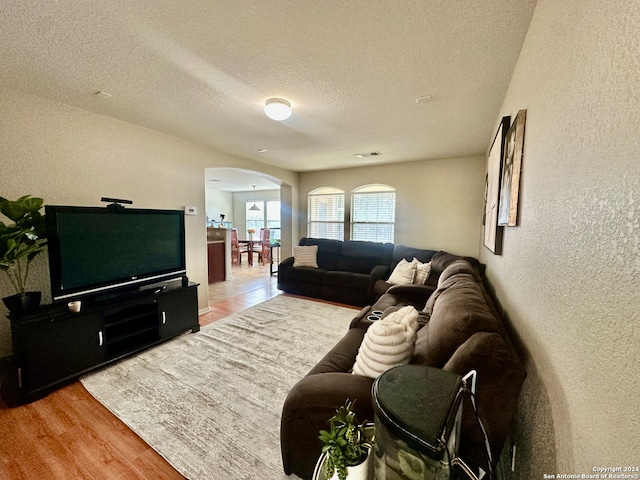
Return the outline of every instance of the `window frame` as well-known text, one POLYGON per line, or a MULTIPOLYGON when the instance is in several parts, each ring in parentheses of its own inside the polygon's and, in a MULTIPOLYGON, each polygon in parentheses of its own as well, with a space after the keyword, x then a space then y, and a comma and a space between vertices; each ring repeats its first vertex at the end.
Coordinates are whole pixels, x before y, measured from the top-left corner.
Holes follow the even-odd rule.
POLYGON ((257 234, 259 234, 260 228, 270 228, 270 240, 281 240, 281 220, 280 216, 281 208, 281 200, 258 200, 254 202, 253 200, 249 200, 245 202, 245 231, 251 228, 255 229, 257 234), (260 208, 261 216, 261 220, 250 220, 250 207, 254 205, 254 203, 260 208), (274 211, 278 211, 278 218, 276 219, 269 217, 269 213, 274 211), (277 203, 278 209, 269 208, 269 204, 273 205, 277 203), (275 222, 279 225, 275 227, 270 226, 275 222))
MULTIPOLYGON (((351 240, 358 240, 394 243, 395 229, 396 189, 386 184, 368 184, 357 187, 351 191, 350 234, 351 240), (361 219, 359 213, 361 209, 358 203, 364 202, 365 196, 374 196, 380 197, 374 200, 379 204, 384 201, 384 197, 392 197, 392 208, 387 211, 381 210, 380 204, 374 216, 377 220, 361 219), (369 227, 375 231, 375 235, 362 235, 362 226, 369 227)), ((370 203, 371 197, 366 200, 370 203)))
POLYGON ((335 187, 319 187, 309 192, 307 196, 307 236, 314 238, 324 238, 340 240, 344 240, 345 212, 345 192, 335 187), (331 212, 327 211, 324 215, 320 215, 317 207, 321 205, 320 199, 328 200, 325 204, 335 201, 338 205, 330 205, 331 212))

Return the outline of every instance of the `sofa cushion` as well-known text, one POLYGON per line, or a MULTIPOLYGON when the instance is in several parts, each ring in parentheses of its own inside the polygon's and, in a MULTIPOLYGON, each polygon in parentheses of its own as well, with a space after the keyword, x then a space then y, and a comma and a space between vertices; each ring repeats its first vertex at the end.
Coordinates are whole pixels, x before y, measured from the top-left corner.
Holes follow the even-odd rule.
MULTIPOLYGON (((361 307, 370 304, 369 297, 365 288, 356 288, 354 284, 339 285, 327 283, 325 282, 321 287, 321 294, 320 298, 333 302, 361 307)), ((349 274, 353 276, 358 274, 349 274)))
POLYGON ((370 398, 373 379, 341 372, 328 372, 305 376, 291 389, 283 405, 280 435, 284 473, 289 474, 293 473, 302 479, 311 479, 318 459, 322 452, 322 444, 318 438, 319 430, 327 428, 327 420, 335 414, 337 406, 344 404, 346 399, 358 400, 352 405, 358 419, 374 419, 374 414, 370 398))
MULTIPOLYGON (((444 366, 442 370, 451 371, 460 375, 464 375, 471 370, 476 370, 478 379, 476 397, 478 411, 489 436, 492 452, 499 452, 510 431, 514 409, 526 374, 515 352, 506 338, 495 332, 476 332, 465 341, 444 366)), ((463 409, 462 428, 464 439, 460 446, 460 455, 478 465, 484 465, 486 453, 477 447, 484 444, 484 437, 478 426, 472 405, 466 403, 463 409)))
POLYGON ((406 259, 402 259, 396 266, 387 281, 391 285, 405 285, 413 283, 416 275, 417 260, 413 261, 407 261, 406 259))
POLYGON ((455 352, 473 333, 485 331, 502 333, 502 327, 482 286, 476 279, 474 275, 467 273, 457 273, 440 282, 440 286, 431 296, 427 302, 424 311, 430 318, 429 323, 419 330, 415 348, 413 362, 442 368, 455 352))
POLYGON ((345 289, 358 289, 366 291, 369 281, 369 276, 365 274, 342 271, 326 271, 323 280, 324 285, 339 287, 345 289))
POLYGON ((288 283, 296 285, 302 283, 322 284, 323 283, 326 272, 325 270, 319 268, 301 267, 297 267, 295 268, 290 268, 286 269, 286 279, 288 283))
POLYGON ((484 274, 484 265, 480 264, 478 260, 472 257, 464 257, 456 255, 444 251, 440 251, 432 256, 431 263, 432 269, 429 277, 427 281, 427 285, 436 286, 440 276, 449 265, 459 260, 463 260, 467 262, 472 266, 476 268, 480 275, 484 274))
POLYGON ((411 306, 407 306, 393 312, 372 324, 367 330, 357 355, 352 373, 372 378, 376 378, 390 368, 409 363, 414 347, 418 325, 418 311, 411 306))
POLYGON ((298 244, 302 246, 307 245, 318 245, 318 264, 319 268, 327 270, 338 270, 338 261, 343 242, 339 240, 318 238, 303 237, 298 244))
POLYGON ((426 263, 431 261, 432 257, 436 254, 435 250, 422 249, 410 247, 399 244, 394 246, 390 267, 392 271, 398 263, 403 259, 410 261, 415 258, 421 262, 426 263))
POLYGON ((367 274, 371 273, 371 270, 377 265, 388 265, 390 260, 393 244, 364 241, 344 241, 340 253, 336 270, 367 274))
POLYGON ((455 275, 462 274, 467 274, 472 276, 475 281, 479 282, 483 281, 477 269, 473 266, 466 260, 462 259, 458 259, 451 263, 443 270, 438 279, 438 288, 447 280, 451 277, 455 275))
POLYGON ((294 262, 293 267, 303 267, 318 268, 317 257, 318 249, 318 245, 310 245, 308 246, 294 246, 294 262))

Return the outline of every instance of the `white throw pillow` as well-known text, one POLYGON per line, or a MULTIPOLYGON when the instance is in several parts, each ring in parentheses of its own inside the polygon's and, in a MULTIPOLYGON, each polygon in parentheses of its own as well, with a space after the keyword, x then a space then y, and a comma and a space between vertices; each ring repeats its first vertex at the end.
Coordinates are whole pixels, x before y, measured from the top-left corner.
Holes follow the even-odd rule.
POLYGON ((416 273, 417 260, 410 262, 403 258, 396 266, 393 271, 387 282, 393 285, 404 285, 413 283, 416 273))
POLYGON ((416 284, 422 285, 426 284, 428 278, 431 270, 431 262, 423 263, 414 258, 414 261, 418 262, 416 266, 416 273, 415 278, 413 283, 416 284))
POLYGON ((317 259, 318 245, 311 245, 309 246, 294 246, 294 262, 293 267, 305 267, 318 268, 317 259))
POLYGON ((406 306, 373 323, 368 329, 360 346, 353 369, 353 374, 375 378, 394 366, 405 365, 409 363, 411 359, 417 335, 418 323, 418 312, 413 306, 406 306))

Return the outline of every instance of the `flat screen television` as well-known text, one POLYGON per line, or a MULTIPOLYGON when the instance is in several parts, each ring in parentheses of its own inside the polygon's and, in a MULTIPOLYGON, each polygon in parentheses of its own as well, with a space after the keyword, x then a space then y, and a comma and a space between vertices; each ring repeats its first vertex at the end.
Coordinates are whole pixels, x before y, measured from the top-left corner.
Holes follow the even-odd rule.
POLYGON ((184 212, 179 210, 165 210, 63 206, 45 206, 45 211, 48 237, 49 265, 53 303, 67 299, 100 294, 127 288, 135 289, 148 284, 169 280, 186 275, 184 212))

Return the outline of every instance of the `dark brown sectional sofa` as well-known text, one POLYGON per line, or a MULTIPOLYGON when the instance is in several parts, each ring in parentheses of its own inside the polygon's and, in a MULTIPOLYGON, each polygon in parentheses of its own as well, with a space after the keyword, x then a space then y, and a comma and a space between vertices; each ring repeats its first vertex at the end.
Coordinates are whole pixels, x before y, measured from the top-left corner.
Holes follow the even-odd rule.
POLYGON ((305 267, 294 267, 294 257, 287 258, 280 263, 278 269, 278 288, 288 293, 322 299, 355 306, 364 306, 372 304, 392 286, 386 281, 397 265, 403 259, 410 261, 415 258, 422 262, 432 262, 431 272, 425 285, 404 285, 399 291, 406 304, 412 304, 421 310, 429 295, 435 290, 439 276, 447 265, 455 259, 464 258, 473 264, 483 274, 483 266, 473 257, 461 257, 442 251, 415 248, 397 244, 362 241, 344 241, 329 239, 302 237, 298 246, 318 245, 317 262, 319 268, 305 267))
MULTIPOLYGON (((359 347, 371 323, 366 317, 372 310, 382 310, 387 315, 405 305, 418 306, 420 324, 411 363, 431 366, 464 375, 473 369, 477 371, 477 400, 478 410, 487 432, 495 465, 510 428, 520 390, 526 373, 505 329, 503 322, 484 288, 479 263, 474 260, 439 252, 432 255, 433 284, 424 286, 421 298, 412 284, 392 287, 371 306, 365 307, 353 320, 347 333, 319 363, 291 389, 283 407, 281 426, 281 449, 285 474, 293 473, 307 480, 312 478, 314 466, 321 452, 318 431, 327 427, 327 421, 346 399, 355 400, 355 409, 360 419, 373 420, 371 389, 374 379, 351 373, 359 347)), ((485 443, 468 399, 464 406, 461 440, 461 457, 471 464, 488 470, 485 443)))

